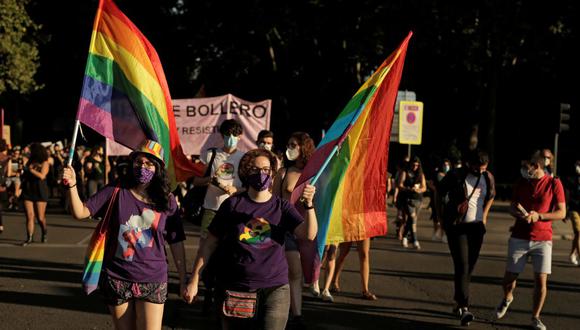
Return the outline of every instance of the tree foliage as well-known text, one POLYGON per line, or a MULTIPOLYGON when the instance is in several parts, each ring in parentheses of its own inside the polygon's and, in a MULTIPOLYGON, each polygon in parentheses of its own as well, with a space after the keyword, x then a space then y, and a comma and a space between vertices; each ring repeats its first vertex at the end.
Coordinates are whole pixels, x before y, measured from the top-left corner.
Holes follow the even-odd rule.
POLYGON ((0 0, 0 95, 9 90, 19 93, 26 94, 35 91, 42 87, 35 79, 35 75, 40 63, 39 52, 33 34, 41 28, 29 16, 25 8, 29 1, 27 0, 0 0))

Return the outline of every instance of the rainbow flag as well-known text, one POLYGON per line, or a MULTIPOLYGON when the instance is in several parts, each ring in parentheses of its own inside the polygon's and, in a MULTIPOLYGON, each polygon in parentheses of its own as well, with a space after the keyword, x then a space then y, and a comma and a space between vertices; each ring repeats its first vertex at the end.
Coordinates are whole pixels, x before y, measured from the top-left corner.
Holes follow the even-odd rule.
POLYGON ((412 35, 411 31, 398 49, 391 54, 362 86, 352 98, 325 135, 303 171, 291 200, 297 201, 306 183, 318 174, 318 179, 315 183, 317 190, 314 203, 319 227, 318 239, 318 254, 322 255, 325 244, 364 240, 372 237, 386 234, 387 226, 386 201, 387 185, 387 168, 391 128, 398 88, 401 77, 408 44, 412 35))
POLYGON ((201 176, 204 172, 203 165, 195 165, 184 156, 176 127, 169 90, 160 60, 154 48, 139 30, 118 8, 111 0, 100 0, 98 10, 95 18, 81 95, 76 119, 90 127, 100 134, 133 150, 137 148, 147 139, 156 141, 163 147, 165 162, 173 188, 178 181, 184 181, 194 175, 201 176))

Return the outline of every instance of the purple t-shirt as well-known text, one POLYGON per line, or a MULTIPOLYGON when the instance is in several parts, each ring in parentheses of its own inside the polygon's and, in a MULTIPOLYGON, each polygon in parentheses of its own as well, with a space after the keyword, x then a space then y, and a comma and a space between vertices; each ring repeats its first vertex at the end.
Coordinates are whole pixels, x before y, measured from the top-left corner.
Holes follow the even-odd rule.
MULTIPOLYGON (((170 208, 164 212, 155 211, 152 206, 135 198, 129 189, 121 188, 118 193, 109 223, 104 268, 110 277, 127 281, 143 283, 152 283, 167 282, 167 276, 168 270, 165 249, 165 241, 171 244, 185 240, 185 236, 182 223, 178 215, 176 202, 174 196, 170 195, 170 208)), ((106 186, 89 199, 85 204, 93 217, 97 216, 104 217, 115 186, 106 186)))
POLYGON ((217 278, 228 289, 247 289, 252 290, 288 284, 288 271, 284 248, 284 237, 287 232, 292 232, 304 219, 296 209, 286 200, 274 196, 267 202, 259 203, 250 199, 246 192, 226 199, 222 204, 208 229, 210 233, 219 239, 218 247, 213 257, 217 267, 217 278))

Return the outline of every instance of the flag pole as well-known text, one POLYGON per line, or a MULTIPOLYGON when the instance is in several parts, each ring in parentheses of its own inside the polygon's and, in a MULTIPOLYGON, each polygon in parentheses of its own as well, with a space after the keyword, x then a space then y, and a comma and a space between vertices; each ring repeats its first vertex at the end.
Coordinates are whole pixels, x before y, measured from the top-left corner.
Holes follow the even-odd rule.
POLYGON ((69 152, 69 158, 68 156, 67 166, 71 166, 72 165, 73 157, 75 152, 76 142, 77 137, 80 126, 80 120, 76 119, 75 124, 69 152))

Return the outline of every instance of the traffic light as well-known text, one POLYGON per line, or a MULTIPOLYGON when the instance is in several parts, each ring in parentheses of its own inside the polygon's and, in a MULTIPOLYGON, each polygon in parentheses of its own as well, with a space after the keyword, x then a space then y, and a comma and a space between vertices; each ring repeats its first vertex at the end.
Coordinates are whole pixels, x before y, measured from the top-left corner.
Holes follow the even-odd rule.
POLYGON ((570 104, 564 103, 560 103, 559 127, 559 132, 569 131, 570 129, 571 108, 570 104))

